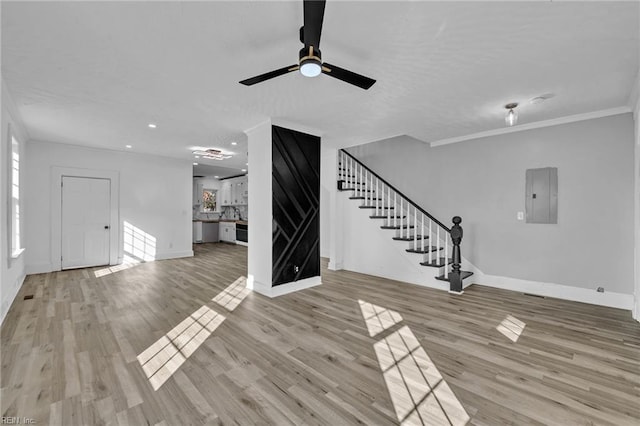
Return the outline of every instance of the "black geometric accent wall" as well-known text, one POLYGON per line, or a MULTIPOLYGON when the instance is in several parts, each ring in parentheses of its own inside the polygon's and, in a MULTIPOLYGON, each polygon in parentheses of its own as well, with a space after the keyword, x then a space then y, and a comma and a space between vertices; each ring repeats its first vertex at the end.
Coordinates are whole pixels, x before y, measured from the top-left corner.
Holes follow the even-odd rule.
POLYGON ((272 156, 273 222, 272 237, 273 271, 272 286, 274 286, 320 275, 319 207, 320 187, 320 138, 315 136, 272 125, 272 156))

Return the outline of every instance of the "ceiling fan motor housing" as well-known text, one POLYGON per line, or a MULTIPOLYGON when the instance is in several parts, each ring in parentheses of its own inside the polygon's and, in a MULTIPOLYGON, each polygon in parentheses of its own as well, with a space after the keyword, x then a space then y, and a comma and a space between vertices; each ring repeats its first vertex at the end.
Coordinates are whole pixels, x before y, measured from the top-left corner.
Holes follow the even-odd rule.
POLYGON ((316 63, 321 66, 322 62, 321 51, 317 49, 312 46, 302 48, 299 52, 299 63, 301 66, 309 61, 316 63))

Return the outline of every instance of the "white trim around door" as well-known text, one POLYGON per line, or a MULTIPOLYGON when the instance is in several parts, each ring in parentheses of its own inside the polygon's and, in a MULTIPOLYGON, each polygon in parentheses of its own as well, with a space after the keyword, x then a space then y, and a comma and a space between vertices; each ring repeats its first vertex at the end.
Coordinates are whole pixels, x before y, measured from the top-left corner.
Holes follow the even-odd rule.
POLYGON ((119 211, 119 172, 107 170, 97 170, 54 166, 51 170, 51 262, 53 271, 58 271, 62 270, 61 252, 62 230, 62 177, 77 177, 107 179, 110 180, 110 233, 109 264, 113 266, 122 262, 122 245, 120 239, 121 234, 120 230, 119 211))

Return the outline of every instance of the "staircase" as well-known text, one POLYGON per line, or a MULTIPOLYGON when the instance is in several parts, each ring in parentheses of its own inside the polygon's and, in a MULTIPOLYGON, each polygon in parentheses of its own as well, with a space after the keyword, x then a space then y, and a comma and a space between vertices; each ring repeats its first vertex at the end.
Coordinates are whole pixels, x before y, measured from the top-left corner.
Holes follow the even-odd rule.
POLYGON ((358 208, 370 211, 369 219, 380 222, 380 228, 386 232, 392 231, 391 240, 408 244, 406 252, 415 255, 418 264, 432 269, 436 280, 449 282, 449 292, 461 294, 463 287, 462 281, 472 275, 472 272, 461 270, 461 262, 460 245, 463 233, 460 216, 453 217, 453 226, 449 228, 423 209, 349 153, 341 149, 338 154, 338 172, 337 183, 339 191, 350 192, 349 199, 359 202, 358 208))

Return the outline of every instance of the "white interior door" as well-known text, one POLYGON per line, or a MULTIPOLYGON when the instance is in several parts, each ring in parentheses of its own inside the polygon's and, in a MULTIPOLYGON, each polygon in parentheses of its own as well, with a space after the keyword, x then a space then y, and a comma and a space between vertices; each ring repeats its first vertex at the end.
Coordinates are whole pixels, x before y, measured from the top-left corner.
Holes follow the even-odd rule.
POLYGON ((110 242, 110 180, 106 179, 62 176, 62 245, 61 249, 62 261, 62 269, 77 268, 104 265, 109 264, 110 242))

